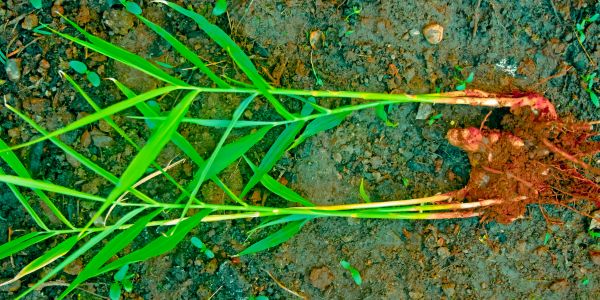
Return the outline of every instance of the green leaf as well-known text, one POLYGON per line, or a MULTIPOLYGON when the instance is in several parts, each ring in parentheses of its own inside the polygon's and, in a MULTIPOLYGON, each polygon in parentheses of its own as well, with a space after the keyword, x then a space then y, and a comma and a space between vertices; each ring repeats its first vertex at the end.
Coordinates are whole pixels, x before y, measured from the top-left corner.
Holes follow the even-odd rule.
POLYGON ((366 203, 370 203, 371 201, 371 200, 369 196, 366 192, 364 186, 364 179, 361 178, 361 180, 359 188, 359 193, 361 197, 366 203))
POLYGON ((598 97, 593 91, 589 91, 590 98, 592 102, 596 108, 600 108, 600 102, 598 97))
POLYGON ((119 271, 114 274, 114 280, 119 281, 119 282, 123 280, 128 272, 129 266, 128 264, 124 264, 119 270, 119 271))
MULTIPOLYGON (((101 111, 88 115, 44 136, 22 144, 9 148, 12 149, 17 149, 29 146, 34 144, 60 135, 87 125, 99 120, 113 115, 121 111, 131 107, 137 104, 178 89, 178 87, 170 86, 165 86, 165 87, 154 89, 129 99, 118 102, 101 110, 101 111)), ((0 148, 0 153, 6 151, 1 149, 0 148)))
POLYGON ((180 222, 178 226, 173 227, 166 235, 159 237, 147 244, 142 248, 133 252, 110 263, 103 267, 101 271, 103 273, 116 269, 126 264, 142 261, 161 255, 170 251, 175 248, 180 241, 186 236, 189 231, 198 226, 201 220, 212 211, 208 209, 205 209, 186 219, 180 222))
MULTIPOLYGON (((288 201, 292 202, 299 203, 305 206, 315 206, 315 205, 284 185, 280 183, 276 180, 267 174, 264 174, 259 182, 270 191, 288 201)), ((258 172, 256 167, 248 158, 244 156, 245 160, 252 169, 255 174, 258 172)))
MULTIPOLYGON (((19 159, 4 141, 0 138, 0 158, 5 161, 10 168, 20 177, 25 178, 31 178, 31 176, 26 168, 19 159)), ((35 193, 61 222, 71 228, 74 228, 70 221, 66 218, 46 194, 39 190, 32 188, 35 193)), ((47 228, 41 219, 29 204, 27 200, 14 185, 10 184, 8 186, 35 221, 42 228, 47 228)), ((5 175, 4 171, 0 171, 0 175, 5 175)), ((27 188, 31 188, 31 187, 26 186, 27 188)))
POLYGON ((224 13, 227 9, 227 1, 225 0, 217 0, 213 10, 212 13, 213 15, 218 16, 219 16, 224 13))
POLYGON ((214 253, 209 249, 207 247, 204 251, 205 256, 209 259, 211 259, 215 257, 214 253))
POLYGON ((317 218, 317 216, 307 215, 288 215, 286 216, 278 216, 273 219, 266 221, 263 222, 259 225, 249 231, 248 230, 248 234, 252 234, 258 230, 268 227, 281 224, 302 220, 310 220, 316 218, 317 218))
POLYGON ((14 281, 18 280, 23 277, 40 269, 53 262, 66 254, 74 247, 78 240, 78 236, 75 235, 69 238, 64 241, 53 247, 42 255, 38 257, 26 266, 11 280, 1 284, 4 285, 14 281))
POLYGON ((295 141, 289 148, 288 150, 293 149, 305 140, 310 137, 318 133, 335 127, 341 123, 351 112, 336 113, 338 114, 327 115, 323 117, 320 117, 314 120, 307 125, 304 131, 295 141))
POLYGON ((198 248, 202 250, 206 249, 206 247, 202 241, 198 238, 196 237, 192 237, 191 240, 192 245, 193 245, 198 248))
POLYGON ((103 202, 104 198, 86 193, 80 191, 57 185, 33 179, 16 176, 6 175, 0 175, 0 182, 8 183, 30 188, 43 190, 56 193, 79 198, 86 199, 94 201, 103 202))
POLYGON ((48 27, 52 31, 56 34, 66 39, 104 55, 129 66, 139 70, 162 81, 169 83, 176 86, 189 86, 184 81, 178 78, 171 76, 161 69, 140 56, 132 53, 126 50, 101 39, 90 34, 84 30, 71 20, 65 17, 63 17, 67 22, 87 38, 91 42, 88 42, 60 32, 48 27))
POLYGON ((159 2, 164 3, 178 12, 194 20, 201 29, 214 41, 226 51, 240 68, 248 77, 253 83, 259 91, 271 104, 280 115, 287 120, 291 120, 295 118, 269 91, 270 87, 264 78, 260 75, 250 59, 241 49, 223 30, 207 21, 203 16, 192 11, 170 2, 162 0, 156 1, 159 2))
POLYGON ((583 43, 586 39, 586 37, 584 32, 579 32, 579 38, 578 38, 580 43, 583 43))
POLYGON ((463 83, 461 83, 458 85, 457 85, 455 89, 458 91, 462 91, 466 89, 466 85, 463 81, 463 83))
MULTIPOLYGON (((153 212, 139 219, 130 227, 117 235, 113 238, 89 261, 85 267, 71 283, 63 293, 65 296, 79 285, 90 278, 103 274, 99 272, 102 266, 128 245, 145 229, 147 224, 155 217, 162 212, 162 209, 158 209, 153 212)), ((116 279, 117 274, 115 274, 115 281, 116 279)))
MULTIPOLYGON (((281 158, 293 142, 298 134, 302 129, 304 127, 305 121, 289 124, 284 131, 280 134, 275 142, 271 146, 265 155, 257 169, 253 169, 254 173, 244 188, 240 196, 242 198, 259 182, 263 180, 263 178, 281 158)), ((308 116, 313 110, 313 106, 306 104, 302 107, 301 116, 308 116)))
POLYGON ((358 270, 351 265, 350 264, 350 263, 344 260, 342 260, 341 262, 340 260, 340 265, 345 269, 350 272, 351 275, 355 283, 360 286, 362 283, 362 279, 360 274, 358 270))
MULTIPOLYGON (((34 284, 30 285, 27 290, 17 297, 17 299, 21 299, 26 295, 54 276, 69 264, 75 260, 80 256, 88 251, 95 245, 106 238, 106 237, 126 223, 127 221, 135 216, 145 209, 143 208, 139 208, 128 213, 120 219, 113 225, 105 228, 100 232, 87 241, 87 242, 76 250, 66 258, 57 266, 45 274, 45 276, 34 284)), ((61 299, 65 297, 62 295, 58 297, 61 299)))
POLYGON ((160 153, 163 148, 171 138, 176 131, 183 117, 184 117, 193 101, 200 92, 196 90, 188 92, 183 98, 169 114, 166 120, 160 124, 160 127, 155 130, 147 142, 134 158, 120 177, 119 181, 110 193, 103 204, 94 215, 84 228, 86 229, 93 224, 93 220, 101 216, 104 211, 109 208, 112 204, 121 194, 129 189, 140 179, 147 169, 160 153))
POLYGON ((123 286, 124 290, 128 292, 132 292, 133 288, 133 284, 130 278, 124 278, 124 279, 121 283, 123 286))
POLYGON ((139 15, 142 13, 142 9, 141 8, 137 3, 129 1, 127 1, 124 6, 125 6, 126 10, 135 15, 139 15))
POLYGON ((250 246, 238 254, 237 256, 241 256, 256 253, 264 250, 278 245, 285 242, 299 232, 300 229, 310 220, 306 219, 304 220, 292 222, 282 228, 276 232, 272 234, 250 246))
POLYGON ((96 72, 90 71, 86 73, 86 76, 89 82, 95 87, 96 87, 100 86, 101 80, 99 76, 96 72))
POLYGON ((83 62, 75 60, 73 60, 69 62, 70 67, 78 73, 81 74, 85 74, 87 70, 88 70, 86 65, 83 62))
POLYGON ((587 20, 590 22, 594 22, 600 18, 600 14, 596 13, 598 14, 595 14, 591 17, 587 20))
MULTIPOLYGON (((15 185, 11 184, 7 184, 8 187, 23 206, 28 213, 40 228, 44 229, 44 230, 48 231, 50 230, 40 217, 31 206, 28 201, 28 200, 19 190, 15 185)), ((6 175, 6 174, 0 167, 0 175, 6 175)))
POLYGON ((471 83, 474 79, 475 72, 474 74, 474 72, 470 72, 470 73, 466 80, 465 79, 465 83, 471 83))
POLYGON ((31 5, 36 9, 38 9, 42 8, 42 0, 30 0, 31 5))
POLYGON ((121 296, 121 288, 118 282, 114 282, 110 285, 109 298, 112 300, 119 300, 121 296))
POLYGON ((33 232, 19 237, 4 244, 0 245, 0 260, 10 256, 20 251, 54 236, 55 236, 59 233, 53 232, 33 232))
MULTIPOLYGON (((231 86, 224 81, 219 77, 210 69, 205 65, 203 61, 199 58, 197 54, 188 48, 171 34, 161 27, 141 16, 137 17, 147 26, 155 32, 172 45, 174 49, 178 51, 178 52, 212 80, 218 86, 222 88, 230 88, 231 86)), ((164 67, 172 68, 172 66, 157 62, 156 63, 164 67)))

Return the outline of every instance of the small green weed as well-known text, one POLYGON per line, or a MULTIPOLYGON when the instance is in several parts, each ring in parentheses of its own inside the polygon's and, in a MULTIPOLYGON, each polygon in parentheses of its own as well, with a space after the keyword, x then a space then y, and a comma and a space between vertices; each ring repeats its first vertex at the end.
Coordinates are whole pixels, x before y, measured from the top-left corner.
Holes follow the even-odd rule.
POLYGON ((428 120, 428 124, 429 126, 433 125, 436 121, 437 120, 442 118, 443 116, 443 114, 441 113, 434 115, 429 118, 428 120))
POLYGON ((576 24, 576 28, 578 35, 578 40, 581 44, 582 43, 586 40, 585 30, 588 25, 596 21, 600 18, 600 14, 597 13, 590 17, 586 18, 585 18, 580 22, 576 24))
POLYGON ((42 0, 30 0, 30 4, 36 9, 38 9, 42 8, 42 0))
POLYGON ((134 277, 134 274, 127 274, 129 267, 128 263, 119 269, 113 276, 114 282, 110 285, 109 296, 110 300, 119 300, 124 289, 127 292, 131 292, 133 288, 133 284, 130 278, 134 277))
POLYGON ((78 73, 84 75, 86 75, 87 80, 95 87, 101 86, 100 85, 100 78, 98 74, 96 72, 88 70, 87 66, 82 62, 77 60, 73 60, 69 62, 70 67, 78 73))
POLYGON ((454 67, 455 71, 455 75, 454 77, 458 84, 457 84, 455 88, 457 91, 461 91, 466 89, 467 84, 472 82, 474 79, 474 72, 470 72, 467 78, 463 79, 461 74, 463 70, 463 68, 459 66, 454 67))
POLYGON ((223 14, 227 9, 227 1, 225 0, 217 0, 213 9, 212 14, 216 16, 219 16, 223 14))
POLYGON ((584 88, 585 90, 589 95, 592 102, 596 108, 600 108, 600 102, 597 94, 593 91, 594 79, 596 78, 597 74, 596 72, 592 72, 592 73, 585 75, 581 77, 586 83, 586 85, 584 88))
POLYGON ((193 245, 201 250, 200 251, 204 253, 206 257, 210 259, 214 258, 214 253, 209 249, 207 247, 200 239, 196 237, 192 237, 191 240, 192 245, 193 245))
POLYGON ((349 271, 355 283, 360 286, 362 283, 362 278, 358 270, 354 267, 348 262, 344 260, 342 260, 341 259, 340 264, 345 270, 349 271))
POLYGON ((345 20, 347 27, 348 28, 344 34, 344 36, 348 36, 355 32, 354 31, 351 26, 350 23, 350 18, 353 16, 359 16, 363 9, 358 6, 353 6, 352 9, 352 11, 346 16, 344 20, 345 20))
POLYGON ((359 193, 361 197, 366 203, 370 203, 371 201, 370 197, 366 192, 364 186, 364 179, 361 179, 360 185, 359 188, 359 193))

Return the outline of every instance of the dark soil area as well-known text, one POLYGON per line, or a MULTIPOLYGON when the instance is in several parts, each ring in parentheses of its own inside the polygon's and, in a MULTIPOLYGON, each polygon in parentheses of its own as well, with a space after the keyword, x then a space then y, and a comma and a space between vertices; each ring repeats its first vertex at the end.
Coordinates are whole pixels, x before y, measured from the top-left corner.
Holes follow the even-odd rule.
MULTIPOLYGON (((253 219, 204 224, 192 232, 210 246, 216 257, 209 260, 186 240, 171 253, 130 267, 135 276, 133 293, 124 294, 127 299, 241 299, 262 294, 272 299, 295 299, 284 287, 312 299, 524 299, 600 299, 600 242, 587 234, 590 218, 563 207, 531 205, 524 217, 506 225, 489 220, 401 221, 341 219, 316 219, 307 224, 299 234, 281 246, 256 255, 232 259, 233 255, 270 232, 260 232, 247 240, 246 232, 258 223, 253 219), (361 272, 364 283, 358 287, 339 261, 345 259, 361 272)), ((225 30, 251 57, 262 75, 275 86, 304 89, 349 90, 397 93, 424 93, 453 90, 459 83, 456 78, 476 74, 468 87, 495 92, 540 92, 556 106, 559 115, 587 122, 600 120, 600 110, 591 103, 581 76, 598 70, 600 21, 587 26, 585 43, 578 43, 575 23, 600 11, 598 1, 521 1, 499 0, 441 1, 266 0, 262 1, 231 1, 228 13, 219 17, 210 16, 212 1, 174 1, 192 7, 225 30), (422 34, 424 26, 435 23, 445 28, 440 44, 430 44, 422 34), (310 32, 321 31, 323 38, 314 50, 309 43, 310 32), (312 68, 324 83, 318 87, 312 68)), ((469 180, 469 157, 445 139, 450 128, 479 127, 490 108, 462 106, 408 104, 388 107, 389 119, 398 126, 386 126, 371 109, 350 115, 340 126, 311 138, 285 156, 270 174, 317 204, 359 203, 359 185, 362 178, 373 201, 415 198, 461 189, 469 180), (430 117, 442 114, 432 123, 430 117)), ((0 97, 51 131, 94 111, 59 75, 60 70, 71 73, 100 106, 106 106, 124 98, 106 79, 98 89, 68 68, 70 59, 83 61, 103 78, 114 77, 138 92, 154 88, 160 83, 139 72, 54 36, 39 35, 32 31, 40 22, 71 32, 53 11, 59 10, 88 31, 147 58, 176 66, 178 74, 195 84, 209 84, 206 78, 189 69, 171 47, 113 1, 44 1, 43 10, 33 10, 28 1, 10 0, 0 3, 0 48, 14 65, 0 72, 0 97)), ((15 151, 36 178, 105 196, 112 187, 48 142, 15 151)), ((150 1, 139 1, 147 18, 167 29, 207 61, 216 74, 243 80, 242 72, 189 20, 150 1)), ((104 122, 60 136, 63 141, 115 174, 121 174, 136 152, 104 122)), ((35 230, 35 224, 5 185, 0 185, 0 244, 8 241, 10 231, 15 236, 35 230)), ((237 96, 211 95, 199 98, 189 112, 195 117, 229 118, 241 99, 237 96)), ((26 142, 40 135, 1 105, 0 110, 0 138, 10 145, 26 142)), ((184 124, 179 130, 205 158, 211 154, 222 131, 184 124)), ((54 241, 28 249, 0 262, 0 282, 12 277, 27 263, 58 242, 54 241)), ((52 280, 55 284, 32 294, 31 299, 52 299, 65 288, 58 285, 73 279, 83 263, 78 261, 52 280)), ((85 223, 93 212, 84 202, 56 197, 60 208, 74 224, 85 223)), ((251 173, 243 161, 226 169, 220 177, 238 194, 251 173)), ((150 134, 142 121, 115 116, 115 121, 141 145, 150 134)), ((141 188, 160 200, 176 196, 166 179, 158 176, 141 188)), ((0 299, 11 299, 40 277, 44 269, 9 286, 0 287, 0 299)), ((230 201, 213 183, 205 185, 200 193, 209 201, 219 203, 230 201)), ((112 278, 105 275, 82 287, 105 297, 112 278)), ((250 111, 255 118, 273 118, 266 100, 253 103, 250 111)), ((169 173, 183 182, 191 180, 194 165, 187 163, 169 173)), ((506 109, 497 109, 488 118, 485 126, 502 129, 506 109)), ((162 166, 182 153, 170 143, 157 160, 162 166)), ((583 202, 573 207, 587 215, 597 208, 596 204, 583 202)), ((251 159, 263 157, 269 144, 252 148, 251 159)), ((147 230, 140 238, 140 242, 160 233, 163 228, 147 230)), ((159 102, 163 109, 171 108, 177 97, 168 97, 159 102)), ((96 299, 94 295, 78 290, 71 298, 96 299)), ((324 104, 334 106, 349 102, 335 99, 324 104)), ((259 200, 269 192, 258 187, 259 200)), ((48 210, 41 204, 35 203, 36 210, 48 210)), ((266 137, 271 140, 277 137, 275 130, 266 137)), ((600 166, 600 157, 588 163, 600 166)), ((599 175, 590 179, 600 184, 599 175)), ((245 132, 235 131, 234 138, 245 132)))

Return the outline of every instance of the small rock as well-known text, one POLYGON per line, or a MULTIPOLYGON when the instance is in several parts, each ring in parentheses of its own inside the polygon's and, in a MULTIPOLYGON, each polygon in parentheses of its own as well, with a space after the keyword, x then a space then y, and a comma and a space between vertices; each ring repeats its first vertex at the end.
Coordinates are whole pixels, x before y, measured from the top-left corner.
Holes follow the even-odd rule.
POLYGON ((127 12, 128 11, 122 10, 113 9, 109 10, 107 14, 105 14, 105 23, 111 30, 117 34, 122 35, 126 35, 129 31, 129 30, 133 28, 134 24, 134 15, 127 12))
POLYGON ((40 62, 39 67, 46 70, 50 68, 50 64, 46 59, 42 59, 40 62))
POLYGON ((53 17, 57 17, 63 14, 64 14, 64 10, 63 6, 56 1, 55 2, 51 9, 51 14, 53 17))
POLYGON ((98 147, 102 148, 109 147, 113 144, 114 140, 110 137, 106 135, 102 134, 92 134, 92 140, 95 146, 98 147))
POLYGON ((15 139, 19 137, 21 133, 21 131, 19 127, 15 127, 10 129, 9 128, 8 133, 9 137, 14 138, 16 138, 15 139))
POLYGON ((428 118, 431 115, 432 111, 432 104, 420 103, 417 113, 416 119, 419 120, 424 120, 428 118))
POLYGON ((432 23, 428 25, 426 25, 423 29, 423 34, 425 38, 429 43, 434 45, 439 43, 442 41, 443 37, 444 28, 440 25, 436 23, 432 23))
POLYGON ((82 164, 76 159, 76 158, 68 154, 67 153, 66 158, 67 161, 72 167, 77 168, 82 164))
POLYGON ((86 148, 91 144, 91 137, 90 133, 86 130, 82 135, 80 139, 80 142, 83 147, 86 148))
POLYGON ((446 258, 450 256, 451 253, 447 247, 439 247, 437 250, 437 254, 442 258, 446 258))
POLYGON ((309 278, 311 285, 312 285, 322 291, 323 291, 329 287, 333 281, 334 277, 330 270, 325 266, 318 268, 313 268, 310 273, 309 278))
POLYGON ((23 29, 30 30, 34 28, 39 24, 37 15, 33 14, 29 14, 31 15, 26 16, 21 24, 23 29))
POLYGON ((39 115, 43 113, 45 109, 47 103, 45 99, 41 98, 29 98, 31 99, 26 99, 23 103, 23 108, 32 112, 39 115))
POLYGON ((21 59, 8 59, 5 66, 5 70, 7 74, 10 81, 15 82, 19 81, 21 77, 21 59))
POLYGON ((102 131, 107 133, 111 131, 111 127, 112 128, 110 124, 104 120, 100 120, 98 126, 98 128, 102 131))
POLYGON ((445 283, 447 284, 443 284, 442 287, 443 290, 446 295, 451 298, 454 298, 455 290, 455 286, 457 286, 453 283, 445 283))
POLYGON ((409 30, 408 34, 413 37, 420 35, 420 33, 418 29, 412 29, 410 30, 409 30))

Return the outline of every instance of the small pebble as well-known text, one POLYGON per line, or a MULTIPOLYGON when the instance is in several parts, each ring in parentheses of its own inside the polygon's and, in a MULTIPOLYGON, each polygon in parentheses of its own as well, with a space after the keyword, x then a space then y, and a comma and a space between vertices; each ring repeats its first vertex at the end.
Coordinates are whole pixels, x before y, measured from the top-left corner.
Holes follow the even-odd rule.
POLYGON ((410 36, 414 37, 420 35, 420 33, 418 29, 412 29, 408 32, 410 36))
POLYGON ((19 81, 21 77, 21 60, 19 59, 8 59, 8 60, 5 66, 5 70, 7 74, 10 81, 15 82, 19 81))
POLYGON ((443 38, 444 28, 440 25, 436 23, 431 23, 433 24, 426 25, 423 29, 423 34, 428 43, 435 45, 441 42, 443 38))

